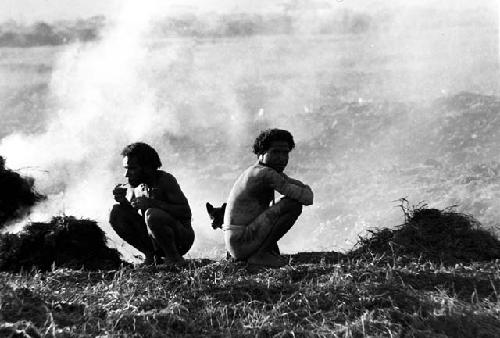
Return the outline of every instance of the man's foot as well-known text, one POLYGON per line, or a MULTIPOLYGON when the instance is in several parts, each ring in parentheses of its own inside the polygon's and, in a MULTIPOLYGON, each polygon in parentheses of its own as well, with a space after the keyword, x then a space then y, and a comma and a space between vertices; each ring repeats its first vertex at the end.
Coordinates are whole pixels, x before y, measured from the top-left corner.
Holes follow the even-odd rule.
POLYGON ((288 265, 289 261, 285 256, 280 255, 279 251, 278 253, 274 251, 270 253, 275 256, 281 261, 283 265, 281 266, 284 266, 288 265))
POLYGON ((174 260, 165 258, 160 262, 154 265, 154 269, 165 271, 180 271, 181 268, 187 265, 187 261, 182 257, 179 259, 174 260))
POLYGON ((157 255, 147 255, 145 256, 144 265, 154 265, 162 263, 163 259, 161 256, 157 255))
POLYGON ((147 255, 146 254, 145 259, 143 264, 146 265, 154 265, 155 263, 155 259, 154 255, 147 255))
POLYGON ((274 243, 274 245, 272 245, 270 249, 271 253, 278 255, 280 255, 280 250, 277 243, 274 243))
POLYGON ((248 258, 248 264, 251 265, 256 265, 264 267, 274 268, 278 268, 283 266, 286 265, 279 255, 275 255, 271 253, 265 252, 258 252, 248 258))
POLYGON ((179 257, 175 259, 165 257, 163 260, 162 265, 176 266, 183 265, 187 262, 185 260, 183 257, 179 257))

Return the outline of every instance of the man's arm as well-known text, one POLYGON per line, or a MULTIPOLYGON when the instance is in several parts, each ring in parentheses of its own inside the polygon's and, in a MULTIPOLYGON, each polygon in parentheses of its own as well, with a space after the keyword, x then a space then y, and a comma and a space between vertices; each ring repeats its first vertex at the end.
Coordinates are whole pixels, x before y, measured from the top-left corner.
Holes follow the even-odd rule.
POLYGON ((314 195, 312 190, 309 185, 305 184, 302 182, 296 179, 294 179, 290 177, 283 173, 283 174, 289 183, 296 185, 306 190, 304 191, 305 195, 304 198, 309 201, 310 201, 310 204, 304 204, 307 205, 312 205, 313 203, 314 195))
POLYGON ((289 178, 289 177, 282 173, 279 173, 273 169, 267 167, 264 172, 264 178, 273 189, 277 191, 281 194, 285 196, 296 200, 300 203, 304 205, 313 205, 313 194, 312 189, 308 186, 297 180, 289 178))
POLYGON ((290 177, 283 173, 282 174, 286 179, 288 182, 299 186, 300 187, 305 188, 303 187, 308 187, 307 185, 300 181, 296 179, 294 179, 290 177))
POLYGON ((129 204, 129 202, 126 197, 127 193, 127 189, 125 185, 121 184, 117 184, 113 190, 113 193, 115 201, 121 204, 129 204))

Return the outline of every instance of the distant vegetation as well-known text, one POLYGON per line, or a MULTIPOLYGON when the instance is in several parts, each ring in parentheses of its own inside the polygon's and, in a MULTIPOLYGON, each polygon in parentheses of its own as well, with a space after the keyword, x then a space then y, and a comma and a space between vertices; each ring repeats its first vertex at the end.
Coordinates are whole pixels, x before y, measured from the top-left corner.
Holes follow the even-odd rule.
POLYGON ((98 36, 100 31, 104 25, 105 21, 104 17, 99 16, 90 18, 86 20, 70 21, 62 21, 50 24, 45 22, 39 22, 29 25, 22 25, 12 21, 6 22, 0 25, 0 47, 24 47, 53 46, 60 45, 76 41, 88 41, 95 40, 98 36))
POLYGON ((263 15, 257 14, 238 14, 222 15, 214 18, 210 16, 204 17, 189 15, 164 19, 159 26, 159 30, 162 35, 172 35, 204 37, 228 37, 262 35, 291 34, 302 31, 306 23, 309 32, 321 34, 344 33, 363 33, 372 27, 374 21, 369 15, 348 10, 332 11, 323 13, 314 11, 290 12, 263 15))
MULTIPOLYGON (((372 8, 364 10, 352 9, 321 1, 288 1, 284 0, 280 11, 264 13, 214 13, 194 14, 188 12, 174 16, 166 16, 159 20, 152 34, 166 37, 171 36, 210 38, 303 33, 322 34, 361 34, 373 30, 388 29, 407 24, 413 29, 426 29, 430 27, 451 26, 490 26, 496 24, 496 16, 487 8, 479 8, 465 15, 462 8, 441 8, 429 7, 415 8, 410 17, 406 11, 399 11, 397 6, 372 8)), ((98 38, 103 27, 109 21, 103 16, 96 16, 83 20, 71 21, 41 22, 25 25, 12 21, 0 23, 0 47, 28 47, 60 45, 77 41, 91 41, 98 38)))
MULTIPOLYGON (((288 3, 284 2, 282 10, 263 14, 259 13, 230 13, 222 14, 214 13, 196 14, 188 13, 165 17, 157 22, 152 34, 156 36, 165 37, 174 36, 204 38, 241 37, 259 35, 270 35, 304 33, 317 34, 361 34, 369 31, 393 28, 394 19, 403 14, 394 9, 380 8, 369 12, 333 6, 327 2, 314 5, 313 2, 292 1, 288 3)), ((71 21, 41 22, 25 25, 12 21, 0 23, 0 47, 21 47, 54 46, 79 41, 92 41, 98 38, 102 29, 108 21, 104 16, 96 16, 83 20, 71 21)), ((486 9, 480 9, 464 16, 459 9, 449 9, 445 12, 435 8, 421 8, 412 13, 412 17, 402 20, 410 25, 417 16, 419 19, 414 28, 423 29, 448 25, 491 25, 497 18, 486 9)))
MULTIPOLYGON (((233 14, 200 16, 189 14, 172 17, 164 17, 154 29, 153 35, 165 36, 202 37, 233 37, 261 35, 291 34, 301 30, 303 22, 313 22, 313 32, 320 34, 343 33, 363 33, 372 27, 374 20, 368 15, 347 10, 335 12, 329 12, 323 14, 312 11, 308 12, 287 12, 275 14, 233 14)), ((71 21, 60 21, 51 23, 43 22, 38 22, 28 25, 24 25, 11 21, 0 24, 0 47, 22 47, 55 46, 78 41, 92 41, 98 38, 102 29, 106 23, 106 19, 100 15, 85 20, 71 21)))

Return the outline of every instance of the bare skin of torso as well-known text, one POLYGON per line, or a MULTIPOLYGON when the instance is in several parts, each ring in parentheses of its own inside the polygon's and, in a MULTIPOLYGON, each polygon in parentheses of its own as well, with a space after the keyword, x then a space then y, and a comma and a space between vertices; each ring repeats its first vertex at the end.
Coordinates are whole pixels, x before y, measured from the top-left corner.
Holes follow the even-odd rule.
POLYGON ((153 180, 148 184, 142 183, 135 187, 127 185, 126 198, 131 205, 142 213, 149 208, 156 208, 164 210, 183 224, 188 224, 191 220, 191 211, 187 200, 180 188, 175 178, 171 174, 158 170, 153 180))
POLYGON ((274 192, 275 190, 284 195, 294 198, 303 204, 308 205, 312 204, 313 195, 311 189, 303 183, 260 163, 256 163, 243 172, 237 180, 234 185, 229 196, 223 224, 244 225, 248 224, 269 207, 274 198, 274 192))

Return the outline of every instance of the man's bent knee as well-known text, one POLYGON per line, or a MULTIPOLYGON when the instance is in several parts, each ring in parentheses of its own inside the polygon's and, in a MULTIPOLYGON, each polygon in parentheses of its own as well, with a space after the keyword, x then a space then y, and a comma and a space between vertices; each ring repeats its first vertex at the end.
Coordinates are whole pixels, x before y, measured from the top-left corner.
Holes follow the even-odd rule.
POLYGON ((148 227, 153 231, 157 230, 159 228, 163 229, 177 221, 166 212, 160 209, 154 208, 148 208, 145 213, 145 221, 148 227))
POLYGON ((290 214, 295 215, 293 216, 299 217, 302 212, 303 207, 302 204, 295 200, 288 198, 284 198, 278 203, 282 203, 282 207, 283 213, 290 214))
POLYGON ((297 217, 299 217, 301 214, 303 209, 303 205, 297 202, 298 206, 297 204, 292 211, 292 214, 297 217))
POLYGON ((114 204, 109 217, 111 222, 112 218, 114 220, 124 213, 123 207, 119 204, 114 204))
POLYGON ((130 217, 130 212, 126 207, 119 204, 115 204, 112 209, 109 216, 109 222, 114 229, 119 228, 125 226, 125 220, 130 217))

